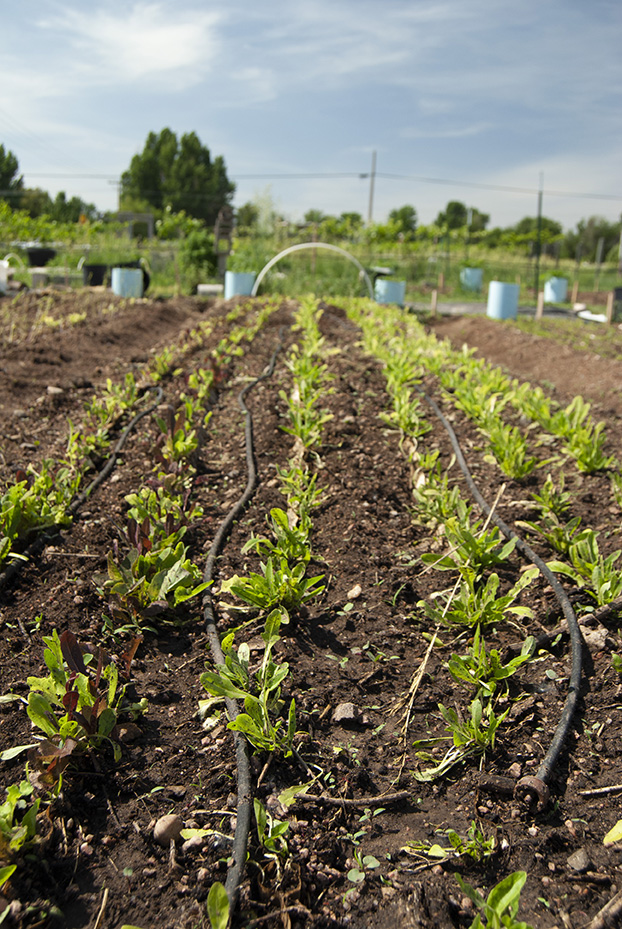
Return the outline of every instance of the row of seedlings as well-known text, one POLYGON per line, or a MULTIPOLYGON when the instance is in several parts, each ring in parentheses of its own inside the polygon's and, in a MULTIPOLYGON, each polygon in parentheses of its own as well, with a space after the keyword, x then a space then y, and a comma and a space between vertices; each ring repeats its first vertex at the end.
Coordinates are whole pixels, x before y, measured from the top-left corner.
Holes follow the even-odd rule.
MULTIPOLYGON (((211 696, 200 705, 208 729, 219 720, 219 705, 225 697, 243 701, 244 710, 227 724, 231 730, 243 733, 255 753, 266 761, 257 786, 274 757, 301 759, 294 744, 297 731, 295 698, 286 706, 281 694, 289 676, 289 664, 276 658, 281 626, 293 627, 301 610, 324 591, 324 575, 307 576, 311 556, 312 510, 321 503, 321 492, 317 486, 317 472, 312 472, 311 457, 321 443, 323 425, 330 419, 330 413, 320 405, 330 379, 327 366, 320 361, 323 343, 317 323, 318 307, 315 298, 302 299, 295 320, 301 335, 286 361, 292 380, 291 392, 280 391, 281 398, 286 402, 289 425, 281 427, 295 439, 288 465, 278 469, 281 494, 285 497, 285 508, 273 507, 267 517, 269 536, 251 536, 242 551, 256 553, 260 559, 259 571, 243 576, 235 575, 220 582, 220 596, 232 594, 238 603, 220 603, 242 626, 255 625, 252 616, 258 613, 264 624, 260 635, 264 644, 261 658, 254 661, 246 641, 235 647, 235 629, 225 634, 221 644, 226 663, 201 675, 201 683, 211 696)), ((288 821, 278 819, 257 796, 253 801, 259 857, 251 859, 261 874, 261 883, 278 896, 292 889, 292 854, 287 844, 288 821)), ((224 888, 218 881, 212 885, 208 899, 208 911, 214 927, 226 926, 231 908, 224 888)))
MULTIPOLYGON (((405 736, 414 701, 432 647, 441 647, 441 630, 451 631, 459 641, 466 633, 470 640, 465 654, 451 653, 445 665, 455 685, 466 687, 468 702, 463 711, 439 703, 438 707, 447 736, 418 739, 414 744, 419 765, 412 773, 418 782, 431 782, 443 777, 470 758, 476 758, 482 767, 487 753, 493 751, 498 731, 510 712, 509 683, 515 673, 535 656, 534 638, 527 635, 518 654, 505 661, 497 648, 487 646, 486 633, 512 618, 532 618, 532 610, 517 603, 519 596, 539 572, 530 567, 512 588, 500 596, 498 567, 505 569, 516 544, 502 539, 497 527, 472 516, 472 508, 441 469, 438 451, 424 448, 421 441, 432 429, 423 412, 421 399, 413 390, 425 372, 420 359, 435 352, 434 340, 427 336, 421 327, 383 310, 382 319, 373 304, 349 303, 348 310, 363 331, 364 348, 384 365, 387 389, 394 408, 384 417, 388 424, 400 430, 402 448, 411 463, 416 519, 442 533, 445 553, 430 552, 420 557, 425 570, 450 571, 457 575, 456 581, 430 602, 421 601, 417 606, 433 626, 428 651, 405 702, 405 736), (450 742, 440 759, 435 750, 442 742, 450 742)), ((499 851, 494 836, 486 836, 474 819, 465 837, 447 828, 443 842, 410 841, 404 851, 431 861, 462 855, 481 861, 499 851)), ((525 872, 515 872, 497 886, 515 896, 516 903, 525 879, 525 872)), ((466 893, 473 888, 461 883, 466 893)))
MULTIPOLYGON (((201 506, 189 502, 193 467, 189 459, 196 447, 196 423, 203 429, 211 417, 206 407, 211 398, 215 365, 208 370, 198 369, 189 375, 186 390, 180 397, 181 417, 155 417, 162 435, 156 445, 155 487, 145 487, 126 497, 128 512, 127 540, 131 549, 125 556, 109 555, 107 575, 94 578, 102 595, 108 600, 109 617, 105 617, 105 632, 132 637, 121 659, 115 664, 100 647, 93 653, 83 648, 71 631, 44 637, 44 662, 49 672, 46 677, 29 677, 26 710, 38 741, 4 750, 0 759, 9 762, 28 750, 27 775, 7 789, 6 802, 0 807, 0 881, 5 884, 18 868, 15 861, 41 833, 43 824, 52 829, 47 811, 62 789, 64 773, 72 761, 88 754, 97 770, 99 766, 94 753, 111 745, 116 762, 120 758, 119 724, 142 714, 146 709, 146 699, 131 702, 126 696, 132 662, 146 625, 158 614, 198 595, 203 589, 198 568, 189 559, 182 539, 189 523, 202 515, 201 506)), ((223 361, 241 352, 240 342, 251 339, 275 306, 262 309, 253 325, 237 327, 232 340, 221 339, 210 360, 223 361)), ((103 411, 116 409, 114 402, 135 390, 135 380, 128 374, 123 393, 109 383, 105 397, 90 402, 89 413, 103 420, 103 411)), ((211 324, 202 323, 181 348, 186 354, 208 337, 211 324)), ((151 361, 158 381, 165 375, 174 351, 166 350, 151 361)), ((16 694, 2 696, 3 703, 25 700, 16 694)))

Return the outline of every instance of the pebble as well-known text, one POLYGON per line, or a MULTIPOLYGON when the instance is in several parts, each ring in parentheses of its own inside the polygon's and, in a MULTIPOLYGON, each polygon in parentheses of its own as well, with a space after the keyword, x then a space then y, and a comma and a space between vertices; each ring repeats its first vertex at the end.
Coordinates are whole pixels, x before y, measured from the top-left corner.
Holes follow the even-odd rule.
POLYGON ((158 819, 155 825, 153 833, 154 840, 161 846, 168 847, 171 840, 178 841, 183 827, 183 821, 179 815, 175 814, 166 814, 158 819))
POLYGON ((50 395, 60 395, 64 393, 63 389, 57 386, 53 385, 47 385, 47 393, 50 395))
POLYGON ((357 584, 351 588, 347 595, 347 600, 354 600, 360 597, 362 593, 362 589, 361 585, 357 584))
POLYGON ((337 723, 346 722, 351 722, 359 720, 362 714, 360 709, 350 702, 346 702, 338 705, 332 715, 332 721, 337 723))
POLYGON ((581 848, 567 858, 567 864, 569 868, 579 873, 583 873, 589 870, 592 864, 589 856, 585 848, 581 848))
POLYGON ((521 775, 522 771, 522 768, 519 762, 515 762, 508 768, 508 776, 514 779, 518 779, 521 775))

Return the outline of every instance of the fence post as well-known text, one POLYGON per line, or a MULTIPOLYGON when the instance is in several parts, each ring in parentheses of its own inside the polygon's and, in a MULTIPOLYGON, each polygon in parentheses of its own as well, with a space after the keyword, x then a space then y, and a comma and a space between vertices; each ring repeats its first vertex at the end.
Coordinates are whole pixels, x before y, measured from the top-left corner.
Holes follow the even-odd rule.
POLYGON ((607 324, 611 325, 613 321, 614 297, 614 292, 613 290, 608 293, 607 297, 606 312, 606 318, 607 324))
POLYGON ((537 305, 535 317, 536 320, 541 320, 543 316, 544 308, 544 292, 539 290, 537 298, 537 305))

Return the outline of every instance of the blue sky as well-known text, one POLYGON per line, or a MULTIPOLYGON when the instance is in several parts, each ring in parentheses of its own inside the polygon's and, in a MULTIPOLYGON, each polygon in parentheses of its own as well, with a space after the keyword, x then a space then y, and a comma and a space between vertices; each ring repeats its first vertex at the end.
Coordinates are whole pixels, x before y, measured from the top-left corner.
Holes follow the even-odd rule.
POLYGON ((377 153, 373 219, 382 222, 392 208, 412 203, 422 222, 431 222, 451 198, 491 213, 491 225, 508 225, 535 213, 540 175, 544 185, 544 213, 571 229, 581 217, 598 214, 615 221, 622 211, 622 4, 617 0, 307 0, 302 2, 230 0, 216 4, 205 0, 22 0, 4 5, 0 15, 0 142, 16 154, 27 185, 79 196, 105 210, 116 207, 116 179, 143 147, 148 132, 168 127, 179 135, 193 130, 214 155, 223 155, 231 178, 237 182, 236 205, 269 193, 277 209, 296 222, 311 207, 335 214, 352 210, 368 215, 371 155, 377 153), (598 198, 554 194, 601 194, 598 198))

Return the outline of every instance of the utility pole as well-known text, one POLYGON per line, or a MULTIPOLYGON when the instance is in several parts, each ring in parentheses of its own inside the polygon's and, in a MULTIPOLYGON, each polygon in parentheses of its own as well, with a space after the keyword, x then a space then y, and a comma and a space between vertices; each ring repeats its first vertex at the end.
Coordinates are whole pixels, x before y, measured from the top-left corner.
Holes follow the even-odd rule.
POLYGON ((536 300, 539 292, 540 262, 541 248, 542 218, 543 182, 543 173, 540 171, 539 182, 538 197, 537 220, 536 240, 535 259, 534 288, 534 292, 536 300))
POLYGON ((372 153, 372 158, 370 178, 369 204, 368 209, 368 225, 371 225, 373 214, 373 207, 374 191, 376 168, 376 152, 375 149, 372 153))

